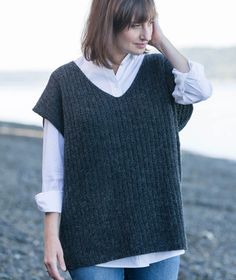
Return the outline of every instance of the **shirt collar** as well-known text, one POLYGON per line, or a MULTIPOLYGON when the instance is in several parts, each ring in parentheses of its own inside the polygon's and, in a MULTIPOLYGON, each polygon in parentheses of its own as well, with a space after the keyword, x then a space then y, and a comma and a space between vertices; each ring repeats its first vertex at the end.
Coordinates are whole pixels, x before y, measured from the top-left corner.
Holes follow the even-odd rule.
MULTIPOLYGON (((85 63, 88 71, 92 74, 90 75, 95 75, 99 73, 105 73, 109 74, 110 73, 114 74, 113 69, 109 69, 103 66, 99 66, 92 62, 93 61, 87 61, 83 56, 83 63, 85 63), (102 69, 102 72, 101 71, 102 69)), ((132 60, 133 60, 138 56, 130 53, 128 53, 121 62, 121 65, 118 67, 124 68, 128 67, 132 60)))

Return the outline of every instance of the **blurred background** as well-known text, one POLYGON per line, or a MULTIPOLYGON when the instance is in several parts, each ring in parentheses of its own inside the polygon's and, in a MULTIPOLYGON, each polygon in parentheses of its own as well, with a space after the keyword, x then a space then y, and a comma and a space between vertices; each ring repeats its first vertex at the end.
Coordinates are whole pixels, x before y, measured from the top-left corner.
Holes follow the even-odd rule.
MULTIPOLYGON (((216 1, 210 0, 191 1, 187 0, 172 1, 168 0, 158 0, 156 4, 161 28, 167 37, 180 52, 188 58, 204 65, 207 78, 212 82, 213 94, 208 100, 195 104, 191 120, 180 134, 183 157, 183 193, 185 208, 186 224, 189 240, 189 252, 182 257, 180 279, 236 279, 235 215, 236 159, 236 69, 235 0, 216 1)), ((36 208, 33 196, 41 190, 42 118, 31 110, 45 87, 51 72, 56 68, 80 56, 80 37, 89 9, 91 1, 73 0, 69 1, 57 0, 43 0, 39 1, 25 0, 2 0, 0 4, 0 152, 1 159, 0 168, 0 208, 4 215, 0 219, 0 264, 0 279, 47 279, 42 261, 43 247, 42 239, 43 235, 42 215, 36 208)))

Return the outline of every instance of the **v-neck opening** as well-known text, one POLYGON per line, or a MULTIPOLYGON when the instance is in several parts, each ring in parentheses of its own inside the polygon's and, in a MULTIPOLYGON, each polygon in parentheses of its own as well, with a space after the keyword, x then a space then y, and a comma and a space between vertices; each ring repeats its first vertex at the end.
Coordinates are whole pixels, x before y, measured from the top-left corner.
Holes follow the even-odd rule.
POLYGON ((90 80, 80 68, 76 63, 75 61, 71 61, 71 65, 74 65, 72 66, 77 68, 75 69, 80 72, 84 78, 86 82, 99 91, 99 94, 105 95, 107 97, 116 99, 120 99, 128 94, 132 89, 135 85, 138 79, 141 74, 143 66, 145 61, 146 55, 144 55, 143 60, 137 73, 134 79, 128 89, 121 95, 116 97, 108 93, 101 89, 90 80))

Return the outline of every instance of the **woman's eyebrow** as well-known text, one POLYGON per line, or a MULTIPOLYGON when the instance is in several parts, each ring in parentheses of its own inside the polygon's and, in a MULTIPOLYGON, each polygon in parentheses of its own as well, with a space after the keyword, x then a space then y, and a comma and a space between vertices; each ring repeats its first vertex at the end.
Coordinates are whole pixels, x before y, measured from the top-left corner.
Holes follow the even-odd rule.
MULTIPOLYGON (((140 24, 145 23, 142 21, 143 22, 139 21, 131 21, 130 25, 131 24, 140 24)), ((145 22, 147 22, 154 21, 154 18, 152 18, 146 21, 145 22)))

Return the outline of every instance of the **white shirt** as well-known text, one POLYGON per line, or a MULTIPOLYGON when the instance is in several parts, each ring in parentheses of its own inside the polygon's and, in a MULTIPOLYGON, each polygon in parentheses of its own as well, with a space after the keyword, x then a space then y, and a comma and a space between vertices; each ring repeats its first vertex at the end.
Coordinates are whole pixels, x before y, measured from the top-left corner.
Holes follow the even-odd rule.
MULTIPOLYGON (((63 179, 64 173, 63 169, 64 157, 64 139, 61 133, 45 118, 43 137, 42 181, 42 192, 34 196, 39 210, 43 212, 56 212, 61 213, 63 193, 63 179)), ((132 83, 143 61, 144 55, 136 55, 128 54, 123 60, 115 75, 114 70, 103 67, 99 67, 90 61, 88 61, 82 56, 74 61, 87 77, 98 87, 108 94, 118 98, 125 93, 132 83)), ((183 73, 174 68, 172 71, 175 77, 175 88, 172 94, 176 102, 182 104, 190 104, 197 103, 208 98, 212 95, 212 86, 205 76, 204 70, 204 66, 194 61, 188 60, 190 71, 186 73, 183 73)), ((185 253, 185 250, 176 250, 174 251, 156 252, 129 257, 111 261, 96 265, 106 267, 143 267, 147 266, 151 263, 185 253)))

